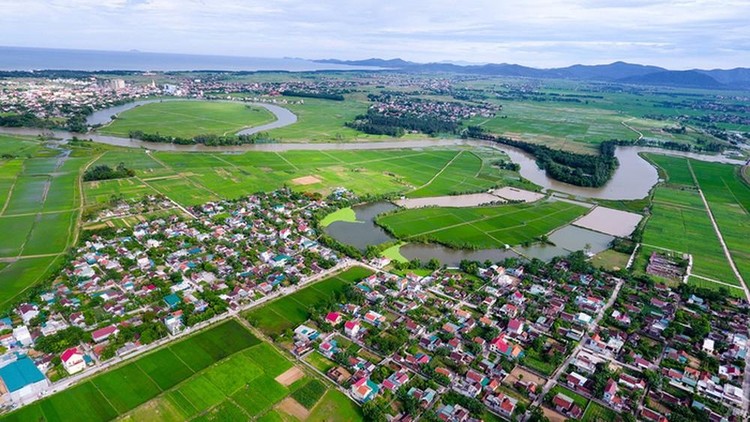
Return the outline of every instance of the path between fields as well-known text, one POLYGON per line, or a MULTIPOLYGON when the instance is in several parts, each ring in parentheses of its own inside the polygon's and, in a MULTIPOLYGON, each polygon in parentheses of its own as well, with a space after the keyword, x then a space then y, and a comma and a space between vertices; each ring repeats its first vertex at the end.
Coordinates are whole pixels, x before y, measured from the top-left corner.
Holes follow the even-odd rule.
POLYGON ((691 164, 689 159, 687 160, 687 164, 699 193, 716 234, 722 247, 726 258, 730 265, 730 267, 741 284, 741 287, 744 291, 747 302, 750 302, 750 292, 747 287, 743 278, 736 266, 732 256, 724 240, 723 236, 710 208, 709 204, 705 197, 691 164))
POLYGON ((440 171, 433 176, 430 180, 421 186, 418 187, 412 190, 412 192, 419 190, 429 185, 447 169, 459 156, 463 154, 464 150, 461 150, 447 163, 443 166, 440 171))
POLYGON ((638 138, 637 141, 640 141, 644 137, 643 133, 637 130, 631 126, 626 123, 635 119, 635 117, 633 117, 625 121, 622 121, 621 124, 625 126, 625 127, 638 134, 638 138))
MULTIPOLYGON (((71 387, 81 382, 87 381, 94 376, 103 372, 124 362, 131 363, 137 357, 172 343, 179 339, 188 337, 216 323, 230 318, 234 318, 245 326, 249 325, 239 314, 248 310, 265 304, 322 280, 336 275, 354 266, 360 266, 371 269, 370 265, 349 259, 344 259, 335 266, 311 277, 304 279, 298 284, 278 290, 274 293, 235 309, 224 313, 190 327, 173 336, 169 335, 150 344, 144 346, 122 357, 115 357, 105 362, 87 369, 51 385, 40 394, 31 398, 20 402, 21 406, 14 408, 14 410, 71 387)), ((252 332, 258 332, 254 328, 252 332)))

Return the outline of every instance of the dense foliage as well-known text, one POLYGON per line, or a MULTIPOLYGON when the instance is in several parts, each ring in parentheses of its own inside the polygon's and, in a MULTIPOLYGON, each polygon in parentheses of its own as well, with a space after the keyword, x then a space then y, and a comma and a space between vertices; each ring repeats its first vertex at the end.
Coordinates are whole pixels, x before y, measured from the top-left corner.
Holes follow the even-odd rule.
POLYGON ((186 138, 163 135, 157 133, 155 134, 145 133, 139 130, 129 131, 129 137, 149 142, 178 144, 183 145, 187 145, 202 144, 208 146, 219 146, 268 143, 276 142, 265 133, 258 133, 250 135, 236 135, 225 136, 209 134, 198 135, 192 138, 186 138))
POLYGON ((86 171, 83 176, 83 181, 90 181, 105 180, 131 177, 135 176, 135 171, 125 167, 124 163, 119 163, 115 169, 113 169, 107 165, 99 165, 91 168, 86 171))
POLYGON ((340 94, 323 92, 311 92, 288 90, 284 90, 286 91, 282 91, 282 95, 287 96, 310 98, 324 99, 338 101, 344 101, 344 96, 340 94))
POLYGON ((548 176, 560 181, 584 187, 598 187, 604 185, 611 177, 619 163, 615 155, 615 148, 620 142, 615 140, 602 142, 600 146, 600 155, 593 155, 579 154, 561 150, 555 150, 543 145, 539 145, 485 133, 481 127, 471 126, 464 133, 464 137, 488 140, 518 148, 535 156, 538 165, 545 170, 548 176))
POLYGON ((371 108, 365 115, 358 115, 354 121, 345 123, 349 127, 369 134, 384 135, 397 137, 401 136, 407 131, 418 131, 430 135, 434 135, 440 133, 452 133, 457 130, 459 123, 438 118, 433 116, 408 113, 400 115, 389 115, 381 113, 371 108))

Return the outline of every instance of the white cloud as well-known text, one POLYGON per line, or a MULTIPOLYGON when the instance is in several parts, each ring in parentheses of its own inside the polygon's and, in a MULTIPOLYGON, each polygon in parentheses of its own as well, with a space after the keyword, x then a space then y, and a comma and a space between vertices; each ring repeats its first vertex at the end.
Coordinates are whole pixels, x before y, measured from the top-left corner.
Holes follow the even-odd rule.
POLYGON ((716 1, 698 0, 470 0, 458 4, 453 0, 410 0, 406 1, 360 0, 75 0, 0 0, 0 44, 52 47, 158 51, 279 57, 284 56, 359 58, 376 56, 404 58, 423 61, 456 60, 517 63, 540 66, 560 66, 579 62, 598 63, 613 59, 644 62, 680 68, 688 68, 707 65, 730 67, 750 64, 750 28, 747 24, 750 2, 739 0, 716 1))

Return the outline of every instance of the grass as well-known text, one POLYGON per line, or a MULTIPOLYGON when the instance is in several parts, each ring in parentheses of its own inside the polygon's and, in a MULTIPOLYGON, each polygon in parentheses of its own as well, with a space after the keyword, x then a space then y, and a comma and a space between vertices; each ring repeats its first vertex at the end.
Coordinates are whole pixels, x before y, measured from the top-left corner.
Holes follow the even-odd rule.
POLYGON ((305 357, 305 361, 307 362, 320 371, 325 373, 332 368, 336 366, 336 363, 322 355, 318 353, 310 353, 305 357))
POLYGON ((480 177, 480 171, 483 165, 483 161, 476 155, 470 152, 464 151, 458 151, 454 157, 437 173, 434 178, 425 185, 411 192, 407 195, 414 198, 435 196, 449 194, 476 192, 489 190, 497 185, 494 182, 480 177))
POLYGON ((148 153, 134 149, 128 157, 114 151, 108 152, 95 163, 114 165, 121 161, 135 170, 138 177, 116 181, 90 182, 85 185, 86 202, 91 204, 107 202, 113 194, 120 194, 127 198, 137 198, 147 193, 161 193, 184 205, 194 205, 221 198, 235 198, 259 191, 269 191, 287 185, 299 191, 316 192, 327 194, 337 187, 345 187, 359 194, 405 194, 416 190, 416 195, 446 195, 453 192, 482 190, 497 185, 518 185, 518 173, 499 169, 487 163, 503 155, 497 152, 482 150, 481 154, 454 149, 427 149, 421 150, 288 151, 280 153, 270 152, 248 152, 239 154, 167 152, 148 153), (316 177, 320 182, 304 185, 296 184, 294 180, 306 176, 316 177), (458 156, 451 166, 446 165, 458 156))
MULTIPOLYGON (((735 166, 651 154, 648 158, 657 164, 667 176, 667 185, 658 187, 654 194, 653 214, 646 226, 643 242, 647 244, 692 254, 694 261, 693 273, 739 287, 740 283, 732 272, 711 222, 707 211, 696 189, 696 181, 703 192, 735 264, 745 280, 750 279, 750 244, 744 234, 750 231, 750 189, 742 180, 739 167, 735 166)), ((717 289, 722 285, 692 277, 689 283, 717 289)), ((736 294, 735 289, 730 289, 731 294, 736 294)))
POLYGON ((326 227, 333 223, 338 221, 345 222, 356 222, 356 212, 350 207, 339 209, 327 215, 319 222, 322 227, 326 227))
POLYGON ((232 135, 244 128, 261 125, 275 120, 273 114, 263 108, 240 103, 204 101, 167 101, 163 102, 145 104, 124 112, 112 123, 98 130, 105 134, 127 137, 131 131, 141 131, 145 133, 186 138, 207 134, 220 135, 232 135))
POLYGON ((2 420, 24 420, 71 421, 81 420, 94 421, 104 421, 113 419, 156 397, 166 390, 181 382, 179 389, 172 393, 175 399, 171 408, 164 404, 154 407, 172 411, 178 408, 180 403, 177 399, 181 395, 184 404, 184 399, 192 398, 195 402, 188 400, 196 410, 196 405, 207 405, 217 400, 216 405, 223 399, 222 391, 210 384, 209 377, 193 375, 224 358, 259 344, 259 340, 237 322, 232 320, 203 331, 177 343, 166 347, 87 380, 72 388, 67 389, 3 417, 2 420), (176 349, 206 352, 215 359, 192 369, 180 364, 179 354, 175 353, 176 349))
POLYGON ((305 322, 310 317, 309 308, 326 301, 341 293, 346 286, 367 276, 371 272, 361 267, 354 267, 342 273, 304 288, 290 295, 285 296, 259 308, 254 309, 244 315, 254 325, 261 329, 266 335, 276 336, 305 322))
POLYGON ((553 397, 557 394, 561 393, 567 396, 573 400, 575 404, 579 406, 581 409, 585 409, 588 404, 589 400, 586 398, 570 390, 559 385, 556 385, 551 389, 549 394, 553 397))
POLYGON ((308 382, 291 394, 291 397, 307 409, 312 409, 315 405, 326 392, 327 388, 323 383, 314 379, 308 382))
POLYGON ((594 256, 592 262, 595 267, 602 267, 608 270, 620 269, 624 269, 627 265, 630 255, 610 249, 608 249, 594 256))
POLYGON ((517 204, 483 207, 459 208, 428 208, 404 210, 378 218, 378 223, 386 228, 398 238, 404 240, 426 240, 457 247, 490 248, 501 248, 506 245, 516 245, 532 241, 538 237, 547 233, 572 221, 586 212, 585 207, 558 201, 529 204, 517 204))
POLYGON ((390 259, 392 261, 396 261, 404 263, 410 261, 400 253, 400 249, 405 243, 399 243, 390 247, 389 247, 382 251, 381 255, 386 258, 390 259))
POLYGON ((331 389, 327 392, 318 404, 312 411, 306 422, 339 422, 360 421, 364 419, 360 408, 339 391, 331 389))
POLYGON ((617 420, 619 416, 616 412, 597 403, 593 401, 591 401, 586 409, 582 419, 583 422, 606 422, 613 421, 617 420))

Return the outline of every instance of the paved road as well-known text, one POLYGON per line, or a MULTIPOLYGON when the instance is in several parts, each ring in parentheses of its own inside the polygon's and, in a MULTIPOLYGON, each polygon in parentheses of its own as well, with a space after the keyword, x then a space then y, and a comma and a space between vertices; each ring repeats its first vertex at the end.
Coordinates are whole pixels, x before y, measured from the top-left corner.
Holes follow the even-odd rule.
MULTIPOLYGON (((544 398, 557 383, 560 376, 566 372, 568 367, 582 349, 585 342, 589 337, 585 335, 562 365, 558 368, 548 380, 542 390, 542 392, 533 403, 531 407, 541 405, 544 398)), ((613 292, 605 306, 601 308, 587 330, 587 332, 593 331, 597 329, 599 323, 606 313, 606 312, 614 303, 625 280, 618 280, 618 281, 613 292)))
POLYGON ((292 293, 308 285, 329 277, 356 265, 364 265, 356 261, 350 259, 346 259, 330 269, 313 276, 304 279, 298 284, 280 289, 273 293, 258 300, 222 314, 188 328, 173 336, 168 336, 148 345, 143 346, 131 353, 121 357, 115 357, 101 364, 92 367, 55 383, 50 386, 39 395, 21 402, 21 406, 26 405, 55 393, 66 389, 99 373, 156 349, 167 344, 191 335, 202 329, 219 322, 234 317, 243 312, 278 298, 292 293))

